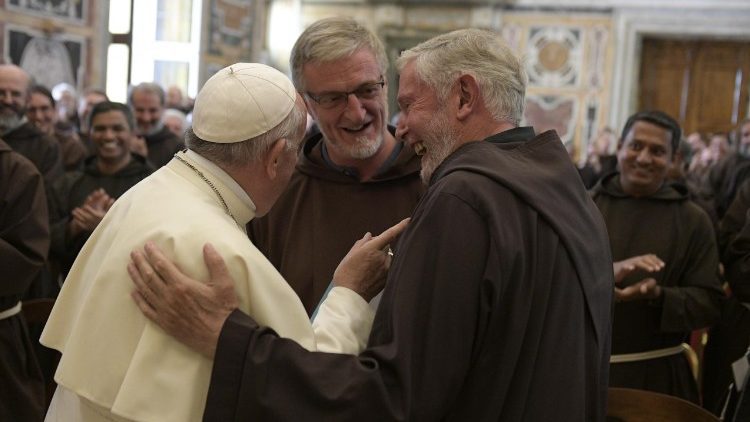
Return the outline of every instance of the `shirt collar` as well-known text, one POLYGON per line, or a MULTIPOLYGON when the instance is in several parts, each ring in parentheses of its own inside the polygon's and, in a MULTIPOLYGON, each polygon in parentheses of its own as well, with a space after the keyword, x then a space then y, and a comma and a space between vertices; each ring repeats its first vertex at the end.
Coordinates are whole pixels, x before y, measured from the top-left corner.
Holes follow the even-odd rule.
POLYGON ((256 206, 245 190, 226 172, 214 163, 192 150, 188 149, 185 152, 186 156, 194 161, 203 167, 218 179, 255 213, 256 210, 256 206))

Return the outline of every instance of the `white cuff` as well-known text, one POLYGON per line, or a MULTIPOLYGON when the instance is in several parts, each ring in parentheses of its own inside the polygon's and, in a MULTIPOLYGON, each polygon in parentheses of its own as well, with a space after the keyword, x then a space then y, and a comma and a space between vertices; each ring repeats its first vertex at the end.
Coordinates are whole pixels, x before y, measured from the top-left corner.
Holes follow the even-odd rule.
POLYGON ((334 353, 358 354, 365 348, 370 332, 374 318, 374 312, 366 301, 358 294, 348 288, 336 286, 331 289, 327 296, 321 304, 312 325, 315 334, 318 351, 334 353))

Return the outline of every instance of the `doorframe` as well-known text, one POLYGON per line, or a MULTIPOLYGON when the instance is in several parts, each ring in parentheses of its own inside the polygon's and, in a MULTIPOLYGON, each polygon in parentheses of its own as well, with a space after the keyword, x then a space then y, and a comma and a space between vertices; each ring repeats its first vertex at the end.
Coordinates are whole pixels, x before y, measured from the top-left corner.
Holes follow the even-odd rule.
POLYGON ((617 134, 629 116, 636 111, 638 100, 638 82, 640 77, 642 39, 647 36, 673 38, 709 39, 735 41, 750 41, 750 10, 721 11, 695 10, 676 11, 678 10, 660 11, 649 9, 626 9, 616 11, 614 16, 615 36, 618 41, 615 56, 609 122, 617 134), (709 19, 705 18, 707 13, 711 15, 709 19))

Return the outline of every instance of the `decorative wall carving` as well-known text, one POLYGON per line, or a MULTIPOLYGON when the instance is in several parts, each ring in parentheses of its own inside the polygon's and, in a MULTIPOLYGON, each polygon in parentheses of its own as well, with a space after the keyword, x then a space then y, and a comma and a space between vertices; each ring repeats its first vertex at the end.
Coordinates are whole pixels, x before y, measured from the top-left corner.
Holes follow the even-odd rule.
POLYGON ((59 34, 51 37, 41 31, 9 24, 5 26, 5 50, 11 62, 17 64, 35 78, 36 82, 50 88, 61 82, 67 83, 75 87, 80 86, 79 82, 85 73, 86 45, 85 38, 69 34, 59 34))
POLYGON ((576 119, 576 115, 578 108, 578 98, 570 96, 539 96, 531 94, 526 97, 526 108, 524 114, 524 119, 528 125, 533 126, 538 132, 554 129, 565 143, 569 143, 575 130, 576 119))
POLYGON ((106 26, 106 20, 102 20, 103 10, 97 7, 100 3, 87 0, 61 0, 57 1, 33 0, 0 0, 0 9, 3 17, 0 21, 0 53, 6 62, 19 65, 35 78, 36 82, 51 88, 62 82, 70 84, 79 90, 92 86, 101 87, 105 76, 100 72, 105 57, 101 52, 106 49, 106 39, 100 35, 106 26))
POLYGON ((208 50, 209 54, 219 55, 230 53, 235 54, 239 49, 250 53, 254 19, 253 13, 254 0, 211 0, 210 5, 210 17, 208 50))
POLYGON ((52 17, 65 20, 70 22, 82 24, 87 21, 86 11, 87 13, 88 0, 6 0, 7 9, 17 11, 40 17, 52 17))

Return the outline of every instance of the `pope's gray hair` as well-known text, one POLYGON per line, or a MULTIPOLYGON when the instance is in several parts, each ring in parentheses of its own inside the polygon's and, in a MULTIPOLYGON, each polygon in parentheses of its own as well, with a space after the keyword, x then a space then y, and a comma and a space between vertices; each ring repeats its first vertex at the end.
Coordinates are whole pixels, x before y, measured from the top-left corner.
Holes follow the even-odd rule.
POLYGON ((462 29, 435 37, 403 52, 396 62, 396 67, 400 72, 410 62, 415 61, 416 70, 418 77, 434 90, 441 101, 446 100, 450 91, 458 77, 463 74, 471 74, 477 80, 485 106, 497 121, 506 121, 517 126, 521 121, 525 104, 525 93, 527 78, 522 60, 516 55, 500 40, 499 35, 490 31, 477 29, 462 29))
POLYGON ((305 30, 296 41, 290 56, 290 65, 292 72, 292 80, 298 91, 303 92, 307 89, 303 76, 303 66, 310 62, 329 62, 348 57, 362 49, 369 50, 374 56, 380 68, 381 73, 385 75, 388 65, 388 61, 383 44, 375 34, 352 18, 334 17, 316 21, 305 30))
POLYGON ((244 141, 233 143, 217 143, 205 141, 197 136, 190 127, 185 133, 185 144, 190 149, 218 165, 233 168, 260 161, 270 149, 275 142, 280 139, 285 139, 287 150, 298 149, 303 137, 300 133, 300 128, 304 126, 307 120, 307 111, 302 102, 298 101, 284 120, 267 132, 244 141))

